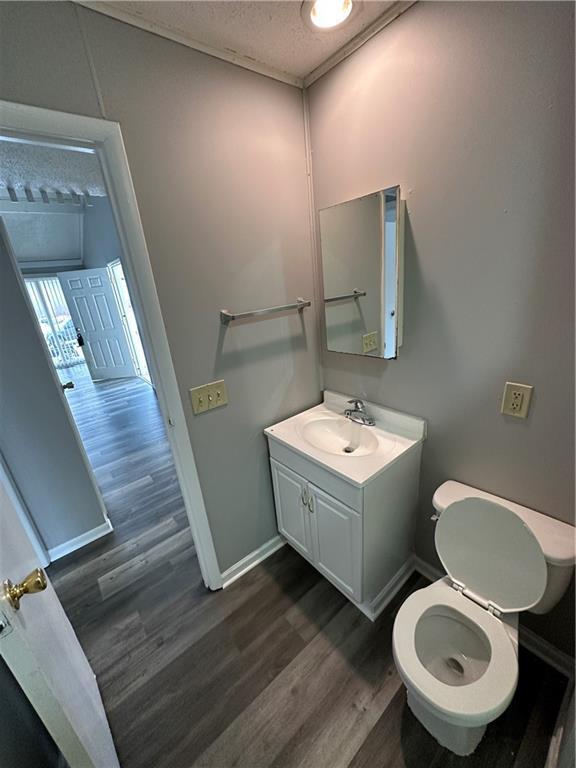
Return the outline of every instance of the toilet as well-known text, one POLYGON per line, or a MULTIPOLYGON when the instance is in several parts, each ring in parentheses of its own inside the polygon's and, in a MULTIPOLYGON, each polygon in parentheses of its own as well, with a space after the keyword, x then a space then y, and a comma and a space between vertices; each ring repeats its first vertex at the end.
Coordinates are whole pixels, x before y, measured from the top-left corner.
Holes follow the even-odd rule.
POLYGON ((505 711, 514 695, 518 678, 518 615, 520 611, 547 612, 561 599, 571 579, 576 558, 574 527, 529 509, 458 482, 448 481, 438 488, 432 500, 436 513, 435 546, 448 576, 412 594, 399 609, 393 628, 393 654, 398 671, 406 687, 408 705, 415 716, 440 744, 460 756, 470 755, 480 742, 489 723, 505 711))

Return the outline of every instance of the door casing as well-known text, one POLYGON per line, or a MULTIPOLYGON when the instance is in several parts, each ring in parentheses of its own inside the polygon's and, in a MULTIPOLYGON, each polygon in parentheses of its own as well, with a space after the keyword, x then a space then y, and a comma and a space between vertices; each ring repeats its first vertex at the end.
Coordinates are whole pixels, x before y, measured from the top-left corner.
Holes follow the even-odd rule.
POLYGON ((63 148, 88 148, 94 151, 100 162, 123 252, 123 268, 154 381, 160 408, 171 447, 203 579, 207 587, 214 590, 222 587, 223 583, 201 489, 196 465, 165 329, 121 130, 119 123, 101 119, 71 114, 0 100, 0 130, 21 137, 24 142, 34 143, 39 141, 63 148))

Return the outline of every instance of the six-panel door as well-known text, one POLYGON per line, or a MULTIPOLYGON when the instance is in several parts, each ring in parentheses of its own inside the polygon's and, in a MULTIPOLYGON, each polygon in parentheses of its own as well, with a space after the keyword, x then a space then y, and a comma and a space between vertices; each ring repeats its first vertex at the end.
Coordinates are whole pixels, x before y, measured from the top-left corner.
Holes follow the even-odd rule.
POLYGON ((84 339, 84 353, 89 372, 94 380, 115 378, 134 377, 136 373, 125 331, 107 269, 103 268, 87 269, 70 271, 58 274, 62 289, 73 323, 84 339))
POLYGON ((310 515, 307 504, 308 497, 307 482, 294 472, 271 459, 272 474, 275 497, 278 526, 280 531, 292 546, 308 558, 313 559, 310 515))

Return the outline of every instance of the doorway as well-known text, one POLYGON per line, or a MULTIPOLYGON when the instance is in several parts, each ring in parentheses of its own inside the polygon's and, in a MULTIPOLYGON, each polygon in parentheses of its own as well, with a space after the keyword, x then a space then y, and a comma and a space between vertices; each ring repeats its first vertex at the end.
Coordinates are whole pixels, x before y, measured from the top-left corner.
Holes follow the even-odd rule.
POLYGON ((168 566, 174 556, 200 578, 193 541, 167 431, 152 381, 133 301, 123 267, 123 255, 110 200, 95 154, 82 153, 82 163, 77 162, 74 149, 7 142, 0 148, 12 167, 24 166, 27 179, 33 179, 23 190, 17 189, 18 178, 5 182, 6 192, 0 199, 0 208, 14 255, 48 358, 58 378, 83 449, 91 467, 110 525, 100 527, 97 537, 90 532, 90 547, 81 535, 52 548, 43 541, 52 561, 47 571, 65 607, 74 604, 74 596, 92 589, 94 594, 90 612, 77 614, 78 627, 95 616, 112 596, 122 606, 122 592, 128 594, 146 575, 151 563, 168 566), (42 182, 43 164, 53 168, 52 187, 42 182))
POLYGON ((82 347, 78 345, 77 333, 75 328, 57 277, 53 276, 25 278, 25 283, 35 314, 52 362, 57 370, 85 364, 82 347))
MULTIPOLYGON (((0 146, 6 142, 23 150, 32 146, 36 159, 40 148, 80 153, 85 166, 86 154, 96 160, 102 191, 78 188, 68 179, 58 188, 22 180, 21 185, 0 184, 0 214, 17 258, 10 254, 30 317, 53 378, 53 390, 77 431, 78 451, 89 463, 113 531, 106 524, 93 541, 76 536, 69 547, 44 547, 52 561, 46 569, 88 657, 109 692, 141 678, 145 665, 165 655, 154 639, 133 624, 144 593, 158 605, 157 619, 162 622, 162 605, 176 606, 175 584, 179 584, 179 594, 192 603, 222 584, 156 293, 119 127, 105 121, 3 103, 0 146), (95 251, 89 232, 116 233, 95 251), (94 338, 89 334, 111 330, 126 343, 127 353, 109 337, 94 338), (111 226, 89 226, 105 210, 111 226), (109 323, 112 306, 118 312, 120 321, 109 323), (60 389, 71 380, 75 388, 60 389), (96 327, 94 317, 107 321, 96 327)), ((41 410, 45 400, 39 382, 28 377, 26 399, 14 388, 15 396, 41 410)), ((55 490, 67 496, 67 480, 59 480, 57 488, 32 478, 45 497, 55 490)), ((29 534, 42 550, 41 533, 32 518, 29 534)), ((44 499, 39 498, 27 511, 44 514, 44 499)), ((50 452, 51 437, 37 429, 38 439, 50 452)), ((8 463, 26 503, 26 497, 9 459, 8 463)), ((37 472, 28 466, 28 477, 37 472)))

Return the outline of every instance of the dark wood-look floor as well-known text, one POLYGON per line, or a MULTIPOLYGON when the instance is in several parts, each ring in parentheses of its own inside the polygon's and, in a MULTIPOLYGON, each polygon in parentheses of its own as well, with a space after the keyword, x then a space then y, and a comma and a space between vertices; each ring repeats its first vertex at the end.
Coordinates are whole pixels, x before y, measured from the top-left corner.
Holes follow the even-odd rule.
MULTIPOLYGON (((394 666, 391 647, 392 626, 397 609, 409 593, 427 583, 414 575, 373 625, 294 551, 285 547, 223 592, 210 593, 204 588, 181 508, 167 479, 167 453, 156 463, 141 439, 118 437, 108 461, 104 452, 100 458, 100 478, 119 507, 123 492, 115 492, 113 480, 123 453, 131 444, 152 483, 136 478, 124 486, 137 493, 120 516, 118 538, 51 567, 52 578, 98 677, 123 768, 266 768, 493 768, 543 768, 550 739, 566 683, 565 678, 522 649, 520 683, 513 701, 504 715, 491 725, 474 756, 460 759, 440 747, 409 712, 402 684, 394 666), (156 477, 163 491, 153 489, 156 477)), ((134 394, 128 383, 95 386, 117 405, 112 424, 129 430, 127 408, 140 421, 147 393, 134 394)), ((86 414, 83 429, 90 429, 96 450, 99 416, 86 414)), ((103 401, 94 394, 91 409, 97 411, 103 401)))

